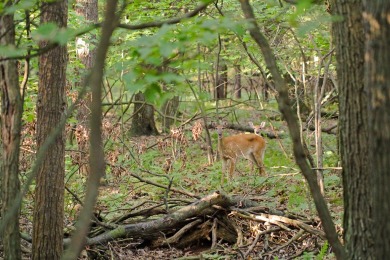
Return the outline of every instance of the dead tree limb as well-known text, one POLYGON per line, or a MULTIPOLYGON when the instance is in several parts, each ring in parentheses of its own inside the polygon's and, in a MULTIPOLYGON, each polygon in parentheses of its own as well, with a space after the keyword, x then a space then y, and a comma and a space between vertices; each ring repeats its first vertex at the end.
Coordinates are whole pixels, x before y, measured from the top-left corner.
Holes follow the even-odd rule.
POLYGON ((163 232, 177 228, 177 224, 184 223, 190 219, 202 216, 204 210, 208 209, 214 206, 225 208, 232 206, 232 203, 227 196, 218 192, 213 193, 195 202, 176 211, 161 218, 146 222, 124 225, 92 238, 87 238, 86 244, 89 245, 99 244, 108 242, 118 238, 130 237, 134 237, 148 239, 162 234, 163 232))
POLYGON ((282 249, 283 248, 284 248, 291 244, 295 241, 302 237, 304 235, 304 231, 302 228, 297 234, 285 243, 279 246, 271 251, 266 253, 265 255, 272 255, 272 253, 276 252, 282 249))
MULTIPOLYGON (((253 128, 251 128, 251 127, 238 124, 235 124, 227 123, 225 127, 226 128, 227 128, 244 132, 248 132, 252 133, 253 132, 253 128)), ((265 131, 261 131, 261 135, 266 137, 270 139, 286 138, 287 136, 285 133, 281 132, 275 132, 277 131, 271 132, 265 131)), ((210 123, 208 126, 209 130, 210 128, 214 128, 210 123)))
POLYGON ((262 213, 258 215, 248 213, 244 211, 236 211, 234 214, 238 215, 240 217, 253 220, 254 221, 260 222, 264 222, 266 221, 278 226, 284 229, 291 230, 285 226, 280 223, 282 223, 296 227, 304 230, 307 232, 320 237, 321 239, 325 240, 326 238, 325 233, 321 230, 316 229, 305 223, 301 221, 292 219, 286 217, 268 214, 264 214, 262 213))
POLYGON ((261 236, 264 235, 274 232, 277 232, 281 230, 281 228, 274 228, 272 229, 268 229, 264 231, 258 232, 253 242, 249 247, 248 249, 244 254, 244 255, 245 260, 250 253, 255 247, 261 236))
POLYGON ((196 219, 198 220, 193 221, 186 225, 177 232, 172 236, 164 241, 163 241, 162 245, 168 245, 177 243, 180 239, 180 238, 184 236, 184 234, 190 230, 190 229, 199 224, 203 222, 202 221, 201 219, 196 219))

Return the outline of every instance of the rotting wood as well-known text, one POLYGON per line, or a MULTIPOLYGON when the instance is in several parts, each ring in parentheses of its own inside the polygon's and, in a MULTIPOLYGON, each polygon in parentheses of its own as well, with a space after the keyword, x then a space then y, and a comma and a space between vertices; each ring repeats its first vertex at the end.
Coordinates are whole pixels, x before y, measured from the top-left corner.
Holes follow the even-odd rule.
POLYGON ((265 255, 272 255, 273 252, 276 252, 289 245, 303 236, 305 231, 302 229, 300 229, 298 233, 293 237, 285 243, 276 248, 271 251, 266 253, 265 255))
POLYGON ((92 238, 87 238, 87 245, 93 245, 99 243, 104 243, 118 238, 129 237, 149 238, 154 235, 157 235, 165 231, 177 228, 178 224, 186 221, 190 218, 201 216, 204 210, 214 205, 218 205, 222 207, 228 207, 232 205, 228 197, 218 192, 213 193, 195 202, 161 218, 146 222, 124 225, 92 238))
MULTIPOLYGON (((261 132, 261 136, 264 136, 270 139, 274 139, 285 138, 287 137, 286 133, 282 132, 277 132, 275 131, 271 132, 262 130, 261 132)), ((228 124, 224 127, 226 128, 240 131, 245 132, 253 133, 253 128, 252 128, 248 126, 243 126, 243 125, 227 123, 228 124)), ((208 126, 209 130, 210 128, 214 128, 212 124, 209 124, 208 126)))
POLYGON ((252 214, 242 211, 238 212, 239 211, 233 213, 243 218, 251 219, 251 220, 259 222, 263 222, 268 220, 271 223, 277 225, 282 228, 284 227, 285 229, 285 226, 277 222, 281 222, 285 224, 294 226, 298 228, 300 228, 312 234, 320 237, 321 239, 326 240, 325 234, 323 231, 316 229, 305 223, 301 221, 292 219, 285 217, 267 214, 262 213, 258 215, 252 214))
POLYGON ((245 258, 252 252, 255 247, 261 236, 264 235, 274 232, 280 231, 282 229, 278 227, 279 228, 268 229, 264 231, 259 232, 257 233, 255 238, 253 242, 249 247, 247 251, 245 252, 244 257, 245 258))
POLYGON ((232 213, 227 209, 232 206, 237 204, 242 200, 238 197, 232 198, 216 192, 161 218, 145 222, 123 225, 92 238, 87 238, 87 244, 91 245, 104 243, 118 238, 131 237, 152 240, 154 245, 164 246, 177 243, 177 245, 185 245, 196 239, 206 238, 210 233, 213 225, 210 219, 201 224, 203 218, 207 215, 219 216, 218 219, 217 237, 225 240, 231 243, 237 242, 238 228, 230 219, 233 215, 258 222, 268 222, 288 231, 292 229, 286 226, 293 226, 304 230, 325 240, 325 236, 323 231, 316 229, 301 221, 281 216, 262 213, 257 214, 251 214, 243 210, 237 209, 232 213), (196 227, 200 230, 187 235, 183 241, 178 241, 183 237, 183 231, 188 231, 188 228, 193 228, 196 227), (162 235, 165 234, 173 234, 167 239, 162 235), (230 218, 226 217, 229 213, 230 218))
POLYGON ((162 245, 165 245, 176 244, 185 234, 187 232, 195 226, 200 224, 203 221, 200 219, 196 219, 196 220, 186 225, 177 232, 172 236, 164 241, 163 241, 162 245))
MULTIPOLYGON (((142 220, 142 222, 124 225, 120 225, 116 228, 103 234, 89 238, 86 242, 90 245, 103 245, 110 241, 121 241, 125 238, 135 242, 140 246, 148 245, 153 248, 166 246, 180 248, 184 248, 193 245, 206 245, 211 246, 212 227, 215 220, 217 228, 216 234, 218 246, 215 248, 220 248, 224 243, 231 244, 236 244, 238 247, 237 252, 243 256, 247 253, 250 254, 254 247, 261 247, 264 252, 268 251, 268 236, 264 237, 263 242, 247 244, 243 242, 244 238, 243 234, 248 232, 245 227, 251 222, 254 221, 269 227, 264 231, 260 231, 265 235, 271 232, 283 234, 294 232, 298 229, 304 230, 308 233, 302 237, 314 236, 319 238, 325 240, 324 232, 318 228, 319 219, 309 219, 305 216, 288 214, 284 215, 283 212, 274 212, 278 215, 269 214, 272 210, 267 208, 247 199, 237 196, 230 197, 226 195, 215 192, 164 217, 148 221, 142 220), (289 229, 280 228, 282 222, 289 229), (238 204, 242 208, 235 208, 238 204), (245 248, 249 248, 245 251, 240 251, 245 248), (262 216, 257 219, 256 216, 262 216)), ((24 234, 23 239, 31 244, 31 239, 28 235, 24 234)), ((69 238, 63 240, 65 247, 69 242, 69 238)))

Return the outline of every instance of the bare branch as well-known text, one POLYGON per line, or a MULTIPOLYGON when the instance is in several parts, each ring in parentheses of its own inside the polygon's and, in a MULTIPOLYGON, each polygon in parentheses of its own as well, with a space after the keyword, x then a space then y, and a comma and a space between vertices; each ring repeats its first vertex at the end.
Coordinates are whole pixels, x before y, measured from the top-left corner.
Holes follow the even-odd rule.
POLYGON ((176 24, 180 22, 185 19, 187 19, 193 17, 202 11, 205 10, 210 3, 214 1, 206 1, 208 2, 203 3, 197 7, 192 11, 187 13, 180 17, 177 17, 170 19, 162 21, 156 21, 135 25, 119 24, 118 27, 121 28, 131 30, 136 30, 150 28, 155 27, 159 28, 166 24, 176 24))
POLYGON ((293 142, 293 150, 296 161, 307 181, 319 215, 323 223, 324 230, 326 231, 326 235, 338 259, 345 259, 345 251, 340 241, 331 216, 325 200, 321 194, 313 171, 308 164, 302 144, 300 140, 300 133, 298 124, 294 113, 291 109, 286 83, 282 77, 277 65, 275 56, 267 40, 260 30, 255 18, 253 10, 248 0, 240 0, 242 10, 247 20, 250 24, 249 33, 260 49, 263 55, 268 68, 272 75, 275 81, 275 85, 279 94, 278 102, 280 110, 284 116, 287 122, 293 142))

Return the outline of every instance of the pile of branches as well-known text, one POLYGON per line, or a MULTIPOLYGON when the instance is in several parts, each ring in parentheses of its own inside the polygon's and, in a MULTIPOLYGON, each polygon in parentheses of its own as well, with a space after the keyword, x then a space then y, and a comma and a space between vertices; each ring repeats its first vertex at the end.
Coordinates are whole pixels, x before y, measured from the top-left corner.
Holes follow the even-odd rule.
MULTIPOLYGON (((232 197, 217 191, 203 198, 199 198, 175 211, 167 210, 164 206, 147 208, 121 216, 107 223, 96 219, 95 226, 91 231, 87 241, 88 254, 94 258, 109 254, 121 258, 125 255, 134 257, 140 253, 145 254, 145 250, 159 249, 161 259, 164 248, 169 251, 167 254, 174 254, 175 258, 179 256, 192 256, 188 259, 204 258, 203 254, 231 255, 235 258, 242 259, 252 258, 263 259, 276 257, 286 259, 296 257, 305 253, 315 254, 326 253, 328 249, 324 232, 320 228, 319 221, 296 215, 288 215, 282 212, 273 212, 269 209, 261 206, 258 202, 237 196, 232 197)), ((167 259, 173 257, 168 255, 167 259)), ((70 241, 66 240, 65 245, 70 241)))

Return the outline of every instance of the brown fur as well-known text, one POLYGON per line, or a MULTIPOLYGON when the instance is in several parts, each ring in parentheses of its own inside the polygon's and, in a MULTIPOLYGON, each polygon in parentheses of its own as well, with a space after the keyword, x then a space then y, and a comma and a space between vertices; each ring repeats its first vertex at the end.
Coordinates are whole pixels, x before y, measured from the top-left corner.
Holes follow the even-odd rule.
MULTIPOLYGON (((229 179, 231 179, 234 171, 237 160, 240 156, 251 161, 259 168, 260 175, 265 174, 264 168, 263 161, 266 144, 265 140, 261 136, 254 134, 242 134, 224 137, 222 136, 222 132, 223 126, 220 125, 216 126, 218 133, 218 148, 221 155, 223 166, 223 174, 225 174, 227 162, 230 161, 229 179)), ((223 176, 220 181, 223 183, 223 176)))

